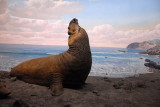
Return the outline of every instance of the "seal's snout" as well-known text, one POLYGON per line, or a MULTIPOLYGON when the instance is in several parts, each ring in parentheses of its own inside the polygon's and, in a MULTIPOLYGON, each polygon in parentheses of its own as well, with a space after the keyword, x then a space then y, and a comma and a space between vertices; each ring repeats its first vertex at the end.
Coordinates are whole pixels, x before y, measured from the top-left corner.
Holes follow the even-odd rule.
POLYGON ((69 25, 70 24, 74 23, 78 25, 78 19, 74 18, 70 21, 69 25))
POLYGON ((78 19, 75 18, 71 21, 74 23, 78 24, 78 19))

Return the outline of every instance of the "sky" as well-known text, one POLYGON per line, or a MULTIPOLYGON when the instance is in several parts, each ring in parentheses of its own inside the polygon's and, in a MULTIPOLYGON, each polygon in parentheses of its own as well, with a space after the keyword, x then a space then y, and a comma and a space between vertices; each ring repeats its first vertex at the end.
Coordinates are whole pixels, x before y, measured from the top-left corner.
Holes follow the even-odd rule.
POLYGON ((90 45, 93 47, 116 47, 125 48, 129 44, 133 42, 140 42, 155 39, 160 39, 160 0, 0 0, 0 43, 15 44, 22 44, 45 45, 59 45, 68 46, 68 37, 67 30, 69 22, 74 18, 77 18, 79 22, 79 25, 87 31, 89 37, 90 45))

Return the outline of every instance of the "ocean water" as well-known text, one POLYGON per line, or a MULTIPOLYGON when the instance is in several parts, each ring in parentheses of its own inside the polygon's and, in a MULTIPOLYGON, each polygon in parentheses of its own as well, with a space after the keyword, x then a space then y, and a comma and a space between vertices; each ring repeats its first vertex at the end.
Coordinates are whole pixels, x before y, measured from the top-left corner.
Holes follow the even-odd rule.
MULTIPOLYGON (((143 50, 134 49, 116 48, 93 47, 91 48, 92 54, 92 66, 91 71, 89 75, 92 76, 112 77, 115 78, 128 77, 144 73, 148 73, 146 72, 147 70, 149 68, 144 66, 145 60, 146 59, 150 59, 155 61, 159 64, 160 59, 159 56, 152 56, 139 54, 139 52, 145 51, 143 50), (122 52, 118 50, 128 51, 126 52, 122 52)), ((35 58, 44 57, 54 55, 56 55, 63 52, 67 50, 69 48, 66 46, 50 46, 30 45, 22 45, 0 44, 0 70, 10 71, 13 67, 23 62, 24 61, 35 58)))

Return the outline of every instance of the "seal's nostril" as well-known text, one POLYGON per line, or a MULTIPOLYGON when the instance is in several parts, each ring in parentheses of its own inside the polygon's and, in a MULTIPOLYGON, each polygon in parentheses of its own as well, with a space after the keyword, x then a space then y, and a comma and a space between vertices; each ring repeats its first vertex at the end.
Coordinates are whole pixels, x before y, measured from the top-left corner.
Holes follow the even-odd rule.
POLYGON ((70 31, 69 33, 68 31, 68 35, 71 35, 70 31))

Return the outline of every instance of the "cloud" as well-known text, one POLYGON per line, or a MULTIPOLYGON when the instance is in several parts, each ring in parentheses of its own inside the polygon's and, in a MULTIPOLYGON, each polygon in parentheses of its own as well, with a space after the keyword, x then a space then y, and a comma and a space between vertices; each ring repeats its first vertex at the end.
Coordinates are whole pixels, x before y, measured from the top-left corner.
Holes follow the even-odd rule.
POLYGON ((46 20, 42 20, 28 19, 23 18, 11 17, 6 14, 2 17, 0 17, 0 19, 2 23, 0 23, 0 43, 7 43, 20 44, 24 43, 25 44, 32 44, 49 45, 67 45, 67 38, 68 40, 67 31, 67 27, 69 26, 62 21, 60 19, 53 23, 46 20), (8 17, 9 18, 5 20, 6 17, 8 17))
MULTIPOLYGON (((54 23, 48 20, 39 20, 42 19, 54 19, 62 17, 64 15, 79 12, 83 10, 77 7, 80 5, 80 2, 72 2, 60 0, 55 1, 51 0, 32 0, 15 3, 10 7, 8 12, 7 9, 8 3, 4 0, 0 0, 0 43, 27 44, 51 45, 67 45, 68 40, 68 36, 67 31, 68 24, 66 24, 61 20, 56 20, 54 23)), ((125 47, 129 44, 133 42, 140 42, 148 40, 156 39, 160 39, 160 23, 151 30, 137 30, 133 29, 125 31, 122 31, 116 30, 113 26, 108 24, 103 24, 105 25, 99 25, 95 26, 91 29, 86 30, 89 36, 91 46, 112 47, 125 47)))
POLYGON ((56 0, 30 0, 23 2, 19 2, 14 5, 13 5, 9 7, 10 13, 12 15, 18 17, 34 19, 42 19, 46 20, 55 19, 60 19, 62 16, 70 14, 74 14, 82 12, 82 8, 77 7, 81 5, 82 4, 78 1, 74 1, 70 2, 72 1, 56 0))
MULTIPOLYGON (((2 4, 0 4, 0 5, 5 4, 7 4, 6 6, 4 6, 0 7, 1 10, 3 10, 2 14, 0 14, 0 43, 20 44, 32 44, 51 45, 67 45, 68 36, 67 35, 67 29, 68 25, 66 24, 61 20, 57 20, 57 21, 53 23, 48 20, 31 19, 27 18, 14 17, 10 15, 10 12, 6 12, 8 4, 6 1, 2 0, 4 1, 0 1, 2 4)), ((59 6, 58 5, 58 4, 55 5, 59 6)), ((29 3, 28 1, 27 3, 29 3)))
MULTIPOLYGON (((54 23, 52 23, 46 20, 41 20, 29 19, 23 18, 11 17, 6 13, 7 14, 0 15, 0 27, 4 29, 2 30, 8 31, 24 32, 44 32, 42 31, 51 32, 55 32, 53 33, 61 32, 65 32, 67 28, 66 26, 67 26, 63 21, 59 20, 54 23)), ((1 30, 3 29, 0 29, 1 30)))
MULTIPOLYGON (((57 21, 53 23, 49 21, 45 20, 39 20, 22 18, 12 17, 9 16, 8 13, 6 13, 0 16, 1 23, 0 24, 0 43, 4 43, 23 44, 30 44, 51 45, 67 45, 68 41, 68 37, 67 30, 68 24, 66 24, 61 20, 57 20, 57 21)), ((108 47, 125 47, 129 44, 133 42, 141 42, 146 40, 159 39, 160 39, 160 24, 156 25, 152 30, 133 30, 135 29, 125 31, 121 31, 114 29, 114 27, 108 24, 103 24, 105 25, 100 25, 96 26, 91 29, 86 30, 89 36, 91 46, 108 47)))
POLYGON ((119 31, 115 29, 114 28, 113 26, 106 24, 108 25, 100 25, 96 26, 92 29, 88 30, 88 33, 90 38, 90 42, 91 46, 109 47, 125 47, 129 44, 133 42, 139 42, 155 39, 160 39, 160 24, 156 25, 153 30, 134 30, 134 29, 126 31, 119 31))
POLYGON ((3 13, 5 14, 0 14, 0 26, 8 22, 10 18, 8 13, 3 13))
POLYGON ((5 1, 7 0, 0 0, 0 14, 4 14, 6 12, 8 5, 9 4, 5 1))

